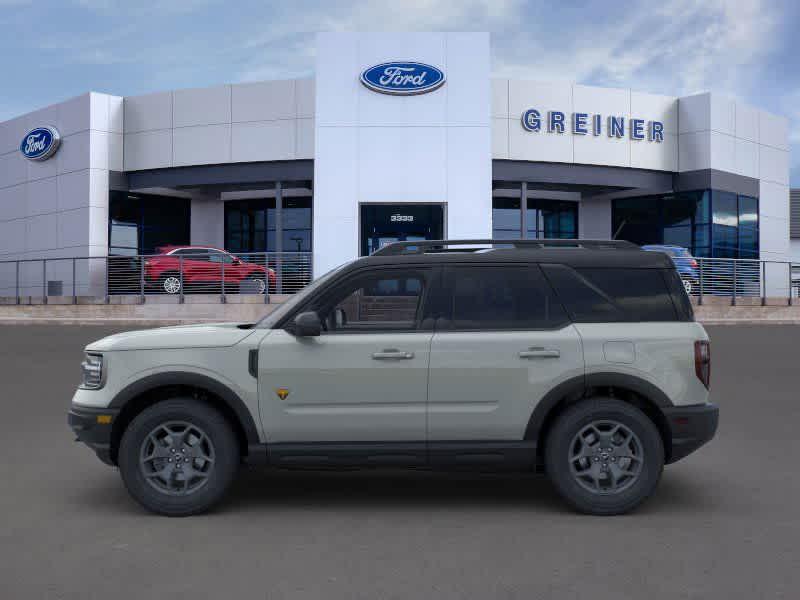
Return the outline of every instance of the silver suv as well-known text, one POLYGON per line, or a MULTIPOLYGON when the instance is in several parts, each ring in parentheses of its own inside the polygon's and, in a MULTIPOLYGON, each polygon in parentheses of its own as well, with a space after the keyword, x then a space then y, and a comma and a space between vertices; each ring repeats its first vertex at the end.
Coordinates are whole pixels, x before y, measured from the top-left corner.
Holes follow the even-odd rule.
POLYGON ((118 466, 129 493, 150 511, 175 516, 204 512, 223 497, 242 462, 285 468, 378 467, 545 471, 562 497, 578 511, 605 515, 623 513, 637 507, 655 491, 665 463, 676 462, 714 437, 719 411, 709 400, 710 353, 707 332, 694 320, 691 305, 670 258, 623 242, 575 240, 503 241, 473 240, 396 243, 326 274, 257 323, 182 326, 115 334, 87 346, 82 381, 72 401, 68 421, 80 440, 89 445, 105 463, 118 466))

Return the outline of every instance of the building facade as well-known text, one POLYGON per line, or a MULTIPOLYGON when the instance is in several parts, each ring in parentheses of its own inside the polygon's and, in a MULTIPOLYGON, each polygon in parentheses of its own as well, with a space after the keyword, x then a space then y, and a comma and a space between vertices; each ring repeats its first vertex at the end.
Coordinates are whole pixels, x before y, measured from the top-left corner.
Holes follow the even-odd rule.
POLYGON ((488 33, 324 33, 317 36, 315 77, 170 91, 125 98, 92 92, 0 123, 0 261, 29 258, 149 253, 166 244, 212 245, 236 252, 312 252, 315 275, 397 239, 583 237, 628 239, 638 243, 679 244, 698 256, 786 260, 790 258, 789 148, 787 119, 712 93, 677 97, 567 83, 491 78, 488 33))

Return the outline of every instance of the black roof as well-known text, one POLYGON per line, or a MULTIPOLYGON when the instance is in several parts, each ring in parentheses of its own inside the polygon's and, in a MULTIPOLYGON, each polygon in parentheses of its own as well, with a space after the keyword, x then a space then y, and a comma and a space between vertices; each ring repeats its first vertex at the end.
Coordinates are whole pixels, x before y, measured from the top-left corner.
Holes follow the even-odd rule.
POLYGON ((371 255, 351 263, 351 267, 371 265, 438 264, 544 263, 563 264, 575 267, 673 268, 674 264, 664 252, 645 251, 630 242, 594 240, 431 240, 422 242, 399 242, 390 244, 371 255))

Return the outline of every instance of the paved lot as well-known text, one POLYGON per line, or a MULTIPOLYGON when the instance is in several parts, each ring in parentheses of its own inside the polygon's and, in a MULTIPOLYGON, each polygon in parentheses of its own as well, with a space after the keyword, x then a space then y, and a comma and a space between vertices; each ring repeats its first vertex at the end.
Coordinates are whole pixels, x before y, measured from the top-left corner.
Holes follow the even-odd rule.
POLYGON ((11 599, 54 598, 483 598, 603 598, 648 600, 686 598, 797 598, 800 593, 800 478, 798 471, 800 404, 798 393, 800 328, 786 326, 709 328, 713 341, 713 392, 722 409, 719 438, 692 457, 668 468, 656 496, 637 514, 613 518, 590 518, 567 512, 543 478, 387 473, 244 472, 229 500, 212 514, 183 520, 149 516, 126 496, 117 472, 101 464, 84 446, 73 443, 64 416, 78 376, 79 351, 86 342, 114 331, 99 327, 0 326, 0 452, 0 597, 11 599))

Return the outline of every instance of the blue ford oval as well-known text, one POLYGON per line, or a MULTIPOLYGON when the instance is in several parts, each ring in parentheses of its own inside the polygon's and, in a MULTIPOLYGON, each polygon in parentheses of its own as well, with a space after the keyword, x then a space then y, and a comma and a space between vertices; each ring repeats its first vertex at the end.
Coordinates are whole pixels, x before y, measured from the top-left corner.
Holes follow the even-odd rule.
POLYGON ((430 92, 444 84, 445 78, 443 71, 431 65, 417 62, 386 62, 371 67, 363 71, 361 75, 361 82, 371 90, 382 93, 398 95, 412 95, 430 92))
POLYGON ((60 143, 60 135, 56 129, 49 127, 38 127, 25 134, 20 145, 20 152, 27 158, 33 160, 45 160, 53 155, 56 151, 60 143))

